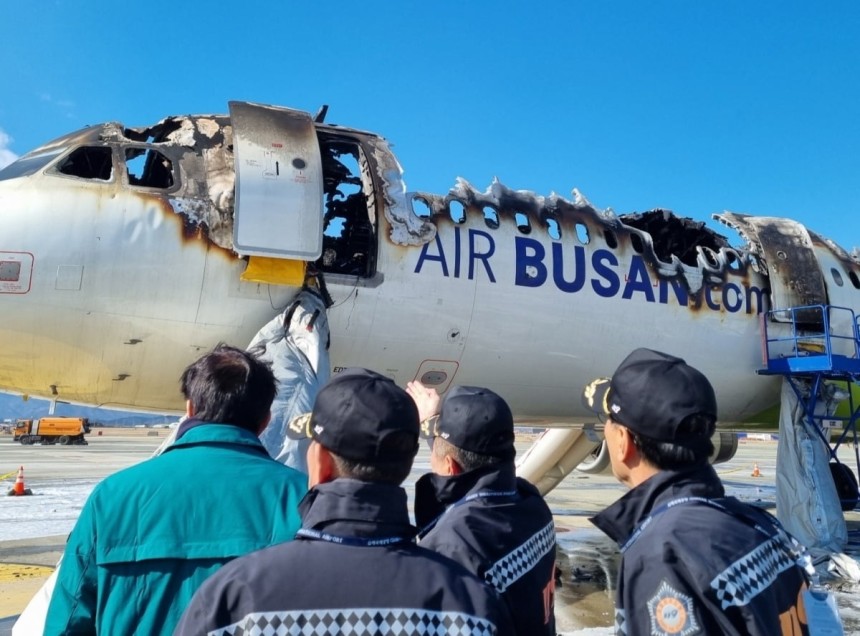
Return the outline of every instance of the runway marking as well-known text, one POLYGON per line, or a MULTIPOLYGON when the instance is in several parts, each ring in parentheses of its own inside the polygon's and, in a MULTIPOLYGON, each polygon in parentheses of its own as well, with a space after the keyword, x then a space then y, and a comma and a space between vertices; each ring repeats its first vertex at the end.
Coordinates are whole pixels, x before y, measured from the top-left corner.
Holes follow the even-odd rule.
POLYGON ((44 578, 50 575, 55 568, 31 564, 2 563, 0 566, 0 583, 11 582, 31 578, 44 578))

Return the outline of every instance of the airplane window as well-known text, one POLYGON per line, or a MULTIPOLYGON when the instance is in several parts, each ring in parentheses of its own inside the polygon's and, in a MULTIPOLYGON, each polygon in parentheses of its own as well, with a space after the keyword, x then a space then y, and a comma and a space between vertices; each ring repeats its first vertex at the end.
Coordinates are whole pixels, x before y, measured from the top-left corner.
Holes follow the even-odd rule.
POLYGON ((40 170, 54 159, 63 150, 57 150, 32 156, 24 156, 0 170, 0 180, 4 180, 32 175, 40 170))
POLYGON ((758 273, 763 273, 764 269, 759 260, 754 254, 747 255, 749 263, 753 270, 758 273))
POLYGON ((485 219, 485 222, 487 226, 493 229, 497 229, 499 226, 499 218, 498 213, 493 207, 488 205, 489 206, 484 206, 483 210, 485 219))
POLYGON ((607 244, 610 249, 614 249, 618 247, 618 243, 617 238, 614 232, 608 229, 604 230, 604 237, 607 244))
POLYGON ((575 227, 576 232, 578 240, 582 245, 586 245, 590 242, 590 238, 589 233, 587 226, 581 223, 577 223, 575 227))
POLYGON ((110 180, 112 176, 112 152, 110 147, 105 146, 79 147, 68 155, 57 168, 58 172, 69 176, 106 181, 110 180))
POLYGON ((376 248, 376 228, 370 217, 374 210, 371 202, 372 186, 368 181, 366 187, 362 174, 368 173, 366 162, 357 141, 322 133, 319 136, 323 172, 324 222, 322 256, 317 262, 323 272, 327 272, 366 277, 372 275, 375 266, 376 248))
POLYGON ((561 227, 557 219, 551 217, 546 219, 546 224, 548 232, 551 238, 555 240, 560 240, 562 236, 561 227))
POLYGON ((643 239, 637 234, 631 232, 630 237, 631 244, 635 252, 642 254, 644 250, 643 239))
POLYGON ((840 287, 844 285, 844 281, 839 271, 834 268, 831 268, 831 274, 836 284, 840 287))
POLYGON ((165 155, 155 149, 138 147, 126 147, 125 156, 128 181, 129 185, 165 189, 172 187, 174 183, 172 163, 165 155))
POLYGON ((515 221, 518 229, 521 233, 525 234, 529 234, 531 231, 531 227, 529 219, 527 215, 521 212, 515 212, 515 221))
POLYGON ((860 279, 854 271, 850 271, 849 274, 849 278, 855 288, 860 289, 860 279))
POLYGON ((426 200, 419 197, 413 197, 411 201, 413 212, 417 217, 427 219, 431 217, 431 209, 426 200))
POLYGON ((454 223, 461 224, 465 222, 466 215, 463 203, 455 199, 449 202, 449 213, 450 217, 454 223))
POLYGON ((703 247, 701 251, 704 256, 707 263, 710 267, 715 269, 719 268, 719 261, 715 252, 709 248, 703 247))
POLYGON ((742 261, 735 251, 730 250, 726 250, 725 253, 726 263, 728 267, 731 271, 738 272, 743 272, 743 268, 742 261))

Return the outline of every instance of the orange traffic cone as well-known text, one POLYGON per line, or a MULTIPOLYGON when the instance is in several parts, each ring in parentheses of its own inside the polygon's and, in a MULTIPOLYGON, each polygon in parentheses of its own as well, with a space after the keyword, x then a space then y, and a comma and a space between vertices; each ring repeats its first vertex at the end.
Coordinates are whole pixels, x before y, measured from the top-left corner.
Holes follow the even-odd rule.
POLYGON ((20 466, 19 469, 14 487, 14 494, 17 496, 24 495, 25 490, 23 470, 23 466, 20 466))
POLYGON ((761 475, 759 468, 757 464, 758 463, 754 463, 754 467, 752 472, 751 475, 753 477, 760 477, 761 475))
POLYGON ((8 493, 11 495, 18 496, 29 495, 33 493, 30 490, 25 488, 23 469, 22 465, 19 469, 13 489, 8 493))

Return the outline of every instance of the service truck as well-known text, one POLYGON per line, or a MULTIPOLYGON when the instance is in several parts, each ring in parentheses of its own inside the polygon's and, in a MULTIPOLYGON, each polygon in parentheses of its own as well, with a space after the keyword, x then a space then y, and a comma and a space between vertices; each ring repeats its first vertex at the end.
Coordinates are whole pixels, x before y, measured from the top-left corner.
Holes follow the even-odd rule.
POLYGON ((84 435, 90 432, 88 418, 70 417, 45 417, 36 420, 30 419, 17 419, 12 439, 24 445, 29 445, 40 442, 44 445, 58 444, 67 445, 74 444, 85 445, 89 443, 84 439, 84 435))

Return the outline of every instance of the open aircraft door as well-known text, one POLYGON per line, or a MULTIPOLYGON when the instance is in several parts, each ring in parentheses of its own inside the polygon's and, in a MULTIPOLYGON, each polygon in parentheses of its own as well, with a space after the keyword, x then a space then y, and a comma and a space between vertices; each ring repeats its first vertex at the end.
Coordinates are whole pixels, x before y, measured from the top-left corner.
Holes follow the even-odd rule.
MULTIPOLYGON (((826 283, 808 231, 803 225, 789 219, 770 217, 755 217, 727 212, 717 216, 747 239, 767 265, 770 284, 771 309, 776 310, 829 304, 826 283)), ((787 312, 773 312, 772 319, 779 322, 788 322, 795 320, 801 323, 817 326, 821 324, 821 312, 813 310, 795 312, 794 318, 787 312)))
POLYGON ((236 194, 233 241, 235 251, 240 254, 312 261, 321 256, 323 232, 323 182, 321 153, 314 123, 309 113, 294 110, 244 102, 230 101, 229 106, 233 131, 236 183, 236 194))

